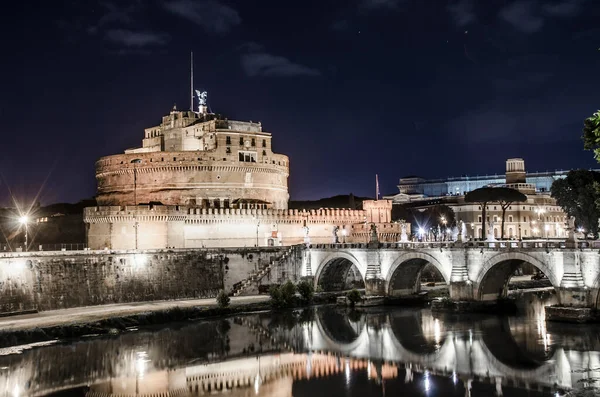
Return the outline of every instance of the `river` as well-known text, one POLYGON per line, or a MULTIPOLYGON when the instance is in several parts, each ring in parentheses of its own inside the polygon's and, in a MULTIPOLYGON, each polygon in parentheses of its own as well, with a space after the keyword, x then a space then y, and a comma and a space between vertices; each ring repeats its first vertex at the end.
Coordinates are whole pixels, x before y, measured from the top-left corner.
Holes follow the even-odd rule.
POLYGON ((433 314, 426 308, 383 307, 357 311, 330 306, 274 313, 265 312, 220 319, 137 329, 109 337, 92 336, 74 341, 16 349, 5 349, 0 357, 0 393, 15 397, 26 396, 151 396, 155 397, 209 395, 246 396, 470 396, 558 396, 591 393, 595 380, 600 379, 600 340, 596 327, 545 323, 543 306, 555 303, 555 296, 546 292, 525 295, 520 298, 520 314, 515 316, 475 315, 450 316, 433 314))

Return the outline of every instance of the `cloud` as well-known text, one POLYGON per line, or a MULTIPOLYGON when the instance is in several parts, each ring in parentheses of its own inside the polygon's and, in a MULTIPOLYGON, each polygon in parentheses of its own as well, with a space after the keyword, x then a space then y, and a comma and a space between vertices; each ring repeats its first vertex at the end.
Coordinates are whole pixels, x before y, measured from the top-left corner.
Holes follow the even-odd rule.
POLYGON ((236 10, 218 0, 174 0, 163 3, 165 9, 175 15, 188 20, 203 28, 206 32, 218 34, 223 34, 228 32, 233 28, 241 23, 241 18, 236 10))
POLYGON ((473 3, 469 0, 460 0, 454 4, 448 6, 447 8, 456 26, 463 28, 468 25, 474 23, 476 20, 476 15, 473 10, 473 3))
POLYGON ((246 74, 251 77, 260 76, 288 77, 299 76, 308 76, 313 77, 322 75, 320 71, 316 69, 296 63, 284 57, 270 54, 263 52, 254 52, 241 55, 241 60, 242 66, 246 74))
POLYGON ((169 36, 165 34, 146 31, 133 31, 125 29, 113 29, 107 31, 105 37, 107 40, 129 47, 135 47, 139 48, 149 46, 159 46, 164 45, 169 41, 169 36))
POLYGON ((544 23, 544 19, 536 13, 536 8, 534 2, 524 1, 516 1, 503 8, 500 12, 500 18, 507 22, 516 29, 524 33, 534 33, 542 29, 544 23))
POLYGON ((339 32, 348 30, 350 26, 348 20, 337 20, 332 23, 331 28, 332 30, 337 31, 339 32))
POLYGON ((403 1, 401 0, 360 0, 360 6, 364 8, 369 8, 374 9, 381 8, 394 9, 398 7, 403 1))
POLYGON ((95 34, 102 28, 107 25, 116 24, 125 25, 129 25, 133 23, 132 15, 134 14, 142 8, 142 4, 139 0, 125 7, 109 2, 101 2, 100 4, 104 9, 105 12, 96 23, 88 28, 88 33, 95 34))
POLYGON ((565 0, 557 2, 551 2, 546 4, 542 7, 544 12, 548 15, 556 17, 570 17, 577 16, 582 11, 583 5, 584 0, 565 0))

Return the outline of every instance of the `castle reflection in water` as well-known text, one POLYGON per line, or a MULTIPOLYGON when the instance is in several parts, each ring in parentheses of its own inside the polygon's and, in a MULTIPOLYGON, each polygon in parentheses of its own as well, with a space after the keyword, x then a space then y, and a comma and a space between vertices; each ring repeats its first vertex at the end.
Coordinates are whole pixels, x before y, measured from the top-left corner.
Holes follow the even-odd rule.
POLYGON ((426 309, 376 309, 360 313, 334 307, 325 307, 279 313, 265 313, 177 325, 168 328, 136 331, 109 338, 96 338, 29 349, 17 354, 0 355, 0 393, 15 396, 69 395, 97 397, 120 396, 187 396, 225 394, 229 396, 303 396, 370 395, 493 396, 560 396, 571 390, 587 388, 600 374, 600 343, 594 329, 568 326, 545 325, 541 303, 534 298, 526 305, 531 312, 522 317, 477 316, 464 319, 435 317, 426 309))

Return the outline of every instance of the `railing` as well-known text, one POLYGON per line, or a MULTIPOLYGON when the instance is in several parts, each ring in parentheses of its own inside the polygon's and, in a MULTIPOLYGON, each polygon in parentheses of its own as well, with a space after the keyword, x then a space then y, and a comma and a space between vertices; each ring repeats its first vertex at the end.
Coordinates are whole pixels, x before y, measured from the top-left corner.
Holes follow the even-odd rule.
MULTIPOLYGON (((600 241, 593 240, 572 242, 568 242, 564 240, 528 240, 524 241, 504 240, 492 241, 480 241, 456 242, 449 241, 443 242, 410 242, 378 243, 379 249, 412 249, 435 248, 468 248, 511 249, 596 249, 600 248, 600 241)), ((364 249, 369 248, 372 244, 360 243, 340 243, 332 244, 312 244, 307 248, 318 249, 364 249)))
MULTIPOLYGON (((27 252, 53 251, 81 251, 86 250, 87 246, 85 243, 60 243, 56 244, 33 244, 28 247, 27 252)), ((0 245, 0 252, 25 252, 24 246, 16 246, 0 245)))

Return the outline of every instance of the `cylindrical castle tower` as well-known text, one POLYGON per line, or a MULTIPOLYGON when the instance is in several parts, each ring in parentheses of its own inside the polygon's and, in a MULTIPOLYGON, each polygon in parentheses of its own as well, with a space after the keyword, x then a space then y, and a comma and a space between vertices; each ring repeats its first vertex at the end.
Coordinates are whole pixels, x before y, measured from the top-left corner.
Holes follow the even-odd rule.
POLYGON ((103 157, 96 162, 96 176, 98 184, 97 202, 100 206, 149 204, 180 205, 213 208, 262 208, 287 209, 289 197, 287 182, 289 171, 289 161, 287 156, 273 153, 271 143, 271 134, 262 131, 261 123, 230 121, 213 114, 205 114, 174 109, 158 126, 146 129, 142 147, 126 150, 124 154, 103 157))

